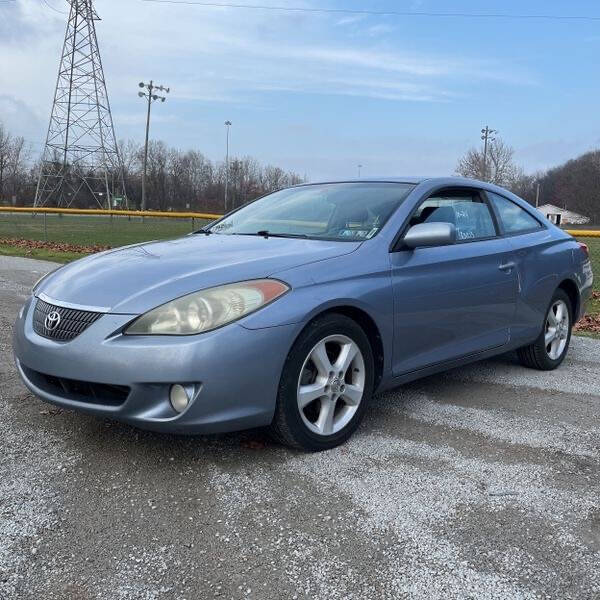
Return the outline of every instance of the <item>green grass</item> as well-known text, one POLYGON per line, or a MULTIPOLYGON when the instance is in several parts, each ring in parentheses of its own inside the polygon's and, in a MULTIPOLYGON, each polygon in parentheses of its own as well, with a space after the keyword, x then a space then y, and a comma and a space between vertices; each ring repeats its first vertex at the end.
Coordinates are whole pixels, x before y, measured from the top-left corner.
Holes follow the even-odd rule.
POLYGON ((124 217, 48 215, 44 226, 44 216, 39 214, 35 216, 20 214, 0 213, 0 238, 12 238, 66 243, 87 246, 101 245, 115 247, 157 239, 165 239, 179 237, 205 225, 209 221, 197 220, 183 219, 124 217))
POLYGON ((600 339, 600 334, 595 333, 590 331, 580 330, 573 330, 573 335, 580 337, 583 337, 595 339, 600 339))
MULTIPOLYGON (((595 275, 594 290, 600 292, 600 238, 582 238, 581 241, 587 244, 589 248, 592 266, 595 275)), ((600 302, 597 301, 597 312, 600 312, 600 302)))
POLYGON ((0 245, 0 255, 7 256, 14 256, 32 258, 62 263, 66 263, 88 255, 83 253, 68 252, 46 249, 32 249, 28 250, 24 248, 5 245, 0 245))

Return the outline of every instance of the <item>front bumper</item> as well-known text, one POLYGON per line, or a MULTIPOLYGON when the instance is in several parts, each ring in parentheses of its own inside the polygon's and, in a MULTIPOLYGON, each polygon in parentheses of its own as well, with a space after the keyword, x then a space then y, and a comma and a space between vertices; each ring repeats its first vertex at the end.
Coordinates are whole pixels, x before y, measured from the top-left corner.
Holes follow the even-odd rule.
POLYGON ((32 317, 36 299, 30 298, 20 313, 14 328, 13 345, 18 370, 26 386, 35 394, 47 402, 88 413, 112 418, 142 428, 165 432, 194 434, 233 431, 268 425, 272 421, 281 371, 296 334, 297 325, 249 330, 238 324, 232 324, 213 332, 187 337, 146 336, 124 336, 117 332, 134 317, 129 315, 106 314, 71 342, 58 342, 39 336, 33 329, 32 317), (83 385, 75 388, 45 385, 46 379, 62 379, 95 384, 104 389, 109 385, 128 390, 122 403, 106 402, 93 395, 85 396, 83 385), (185 412, 178 414, 172 408, 168 398, 169 388, 174 383, 181 383, 194 392, 193 400, 185 412))

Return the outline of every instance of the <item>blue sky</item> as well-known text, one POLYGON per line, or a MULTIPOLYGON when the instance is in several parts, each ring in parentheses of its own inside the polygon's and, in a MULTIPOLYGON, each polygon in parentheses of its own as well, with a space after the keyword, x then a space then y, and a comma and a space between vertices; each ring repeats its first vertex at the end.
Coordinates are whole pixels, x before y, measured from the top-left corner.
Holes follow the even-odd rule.
MULTIPOLYGON (((152 78, 173 88, 167 103, 155 106, 151 135, 177 147, 201 149, 210 159, 221 160, 225 150, 225 119, 232 120, 232 152, 290 168, 314 180, 355 175, 360 162, 366 175, 405 174, 433 175, 453 173, 458 157, 470 146, 479 143, 479 129, 489 123, 516 151, 516 159, 528 171, 549 167, 600 145, 600 22, 422 17, 391 17, 296 13, 149 3, 138 0, 97 0, 96 7, 103 20, 96 24, 118 137, 143 139, 144 106, 137 96, 137 82, 152 78)), ((25 136, 38 150, 45 134, 66 18, 37 0, 19 0, 12 4, 0 4, 0 119, 14 132, 25 136)), ((591 1, 364 0, 241 0, 237 3, 357 9, 584 15, 600 16, 600 3, 591 1)), ((66 0, 47 0, 56 10, 67 10, 66 0)))

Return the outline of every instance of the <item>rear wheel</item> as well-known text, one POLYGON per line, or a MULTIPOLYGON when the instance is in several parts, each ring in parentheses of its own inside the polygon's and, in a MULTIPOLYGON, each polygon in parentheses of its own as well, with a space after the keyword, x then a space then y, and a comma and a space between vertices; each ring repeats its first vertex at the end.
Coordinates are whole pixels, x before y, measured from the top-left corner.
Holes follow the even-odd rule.
POLYGON ((568 351, 572 329, 572 308, 570 298, 562 289, 558 289, 554 294, 547 312, 542 333, 534 343, 518 350, 518 355, 522 364, 528 367, 543 370, 554 370, 562 363, 568 351))
POLYGON ((346 441, 359 425, 373 390, 374 364, 372 352, 367 336, 359 325, 347 317, 337 314, 330 314, 319 318, 307 326, 295 343, 287 358, 281 378, 275 415, 271 430, 275 437, 286 445, 307 450, 324 450, 332 448, 346 441))

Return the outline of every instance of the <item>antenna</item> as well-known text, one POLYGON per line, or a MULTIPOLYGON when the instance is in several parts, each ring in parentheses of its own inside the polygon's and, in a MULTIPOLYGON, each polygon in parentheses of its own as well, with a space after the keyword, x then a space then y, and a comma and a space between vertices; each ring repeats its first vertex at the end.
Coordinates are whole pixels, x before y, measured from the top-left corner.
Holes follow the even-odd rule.
POLYGON ((96 204, 102 208, 112 208, 118 197, 127 204, 122 163, 117 145, 94 22, 100 19, 92 5, 92 0, 70 0, 70 9, 50 120, 34 204, 35 207, 48 206, 68 207, 74 204, 85 207, 96 204))

